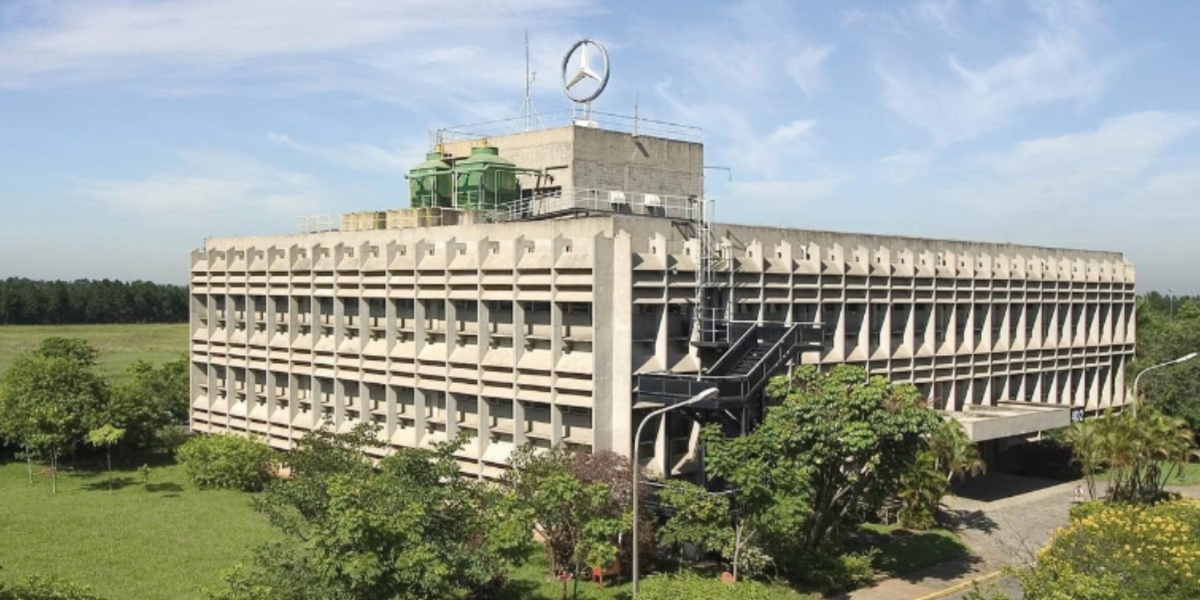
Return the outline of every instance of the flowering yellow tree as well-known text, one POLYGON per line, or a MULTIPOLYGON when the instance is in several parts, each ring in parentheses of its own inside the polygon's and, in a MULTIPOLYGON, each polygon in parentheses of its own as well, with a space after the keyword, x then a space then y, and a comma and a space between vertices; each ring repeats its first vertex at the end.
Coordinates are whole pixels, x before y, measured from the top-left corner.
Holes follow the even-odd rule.
POLYGON ((1047 546, 1039 552, 1034 566, 1020 573, 1026 598, 1030 600, 1052 600, 1142 598, 1173 600, 1200 598, 1200 502, 1193 500, 1176 500, 1152 506, 1088 504, 1086 509, 1078 511, 1070 524, 1056 532, 1047 546))

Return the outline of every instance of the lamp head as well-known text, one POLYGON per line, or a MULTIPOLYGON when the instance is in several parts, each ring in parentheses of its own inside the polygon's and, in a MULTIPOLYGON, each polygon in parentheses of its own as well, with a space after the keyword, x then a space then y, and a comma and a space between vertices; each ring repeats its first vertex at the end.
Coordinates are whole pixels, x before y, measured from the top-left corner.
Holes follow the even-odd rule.
POLYGON ((1177 364, 1182 363, 1196 358, 1200 353, 1192 352, 1177 359, 1172 363, 1177 364))

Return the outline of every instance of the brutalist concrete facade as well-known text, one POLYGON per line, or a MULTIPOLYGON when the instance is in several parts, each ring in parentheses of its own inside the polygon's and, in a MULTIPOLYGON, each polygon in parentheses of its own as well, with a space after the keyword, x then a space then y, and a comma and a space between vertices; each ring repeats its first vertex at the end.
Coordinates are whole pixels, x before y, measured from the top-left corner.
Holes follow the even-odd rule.
MULTIPOLYGON (((567 218, 209 240, 191 256, 192 429, 253 433, 284 449, 324 419, 340 431, 367 420, 380 425, 380 440, 393 447, 424 446, 465 434, 471 440, 459 454, 463 472, 495 477, 514 448, 525 443, 631 452, 636 422, 653 407, 639 403, 634 389, 637 372, 699 372, 706 366, 694 344, 697 276, 703 246, 691 226, 664 217, 595 213, 567 218)), ((1008 422, 987 419, 1031 405, 1097 411, 1126 402, 1124 371, 1134 349, 1134 267, 1117 253, 718 224, 711 226, 717 248, 716 291, 731 320, 824 323, 824 347, 801 355, 805 364, 861 364, 873 373, 916 384, 933 406, 961 417, 985 439, 1061 425, 1064 412, 1043 420, 1035 410, 1008 422)), ((696 195, 702 159, 700 145, 607 132, 582 134, 599 145, 587 161, 574 161, 580 139, 554 130, 548 134, 559 150, 526 149, 533 167, 568 164, 560 175, 568 191, 599 169, 587 187, 652 186, 655 194, 696 195), (673 158, 647 165, 647 155, 673 158)), ((668 420, 639 441, 657 471, 674 473, 694 438, 690 425, 668 420)))

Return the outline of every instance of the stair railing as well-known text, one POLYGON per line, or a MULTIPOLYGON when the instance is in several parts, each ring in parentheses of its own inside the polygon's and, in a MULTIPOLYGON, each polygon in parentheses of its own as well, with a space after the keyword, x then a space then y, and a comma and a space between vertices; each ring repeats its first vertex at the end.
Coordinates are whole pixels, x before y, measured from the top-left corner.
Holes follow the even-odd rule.
MULTIPOLYGON (((786 327, 759 329, 763 326, 752 328, 738 340, 738 344, 753 342, 756 346, 759 339, 768 340, 778 335, 773 344, 746 374, 734 375, 700 375, 673 373, 644 374, 639 376, 638 394, 663 397, 691 397, 707 389, 718 388, 719 398, 713 401, 714 405, 721 400, 734 401, 745 400, 763 388, 773 373, 788 360, 797 355, 804 341, 804 332, 821 329, 820 324, 802 323, 786 327)), ((740 359, 745 353, 727 352, 712 370, 723 363, 728 357, 736 355, 740 359)))

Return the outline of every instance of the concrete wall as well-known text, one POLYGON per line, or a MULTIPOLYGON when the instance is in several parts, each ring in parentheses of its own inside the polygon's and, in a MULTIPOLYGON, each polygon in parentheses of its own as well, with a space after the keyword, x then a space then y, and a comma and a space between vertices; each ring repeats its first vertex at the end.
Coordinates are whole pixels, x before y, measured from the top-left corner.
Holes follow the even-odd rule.
MULTIPOLYGON (((681 196, 700 196, 703 170, 703 146, 698 143, 644 136, 635 137, 630 134, 586 127, 570 126, 559 128, 522 132, 476 140, 445 143, 443 149, 451 157, 469 157, 471 148, 485 142, 498 148, 502 157, 523 168, 534 169, 551 169, 552 181, 544 181, 542 185, 607 191, 611 190, 681 196)), ((537 178, 525 175, 521 179, 523 186, 532 187, 537 178)))
MULTIPOLYGON (((261 434, 283 449, 326 418, 341 430, 368 419, 382 426, 381 439, 394 446, 423 446, 467 432, 472 440, 460 457, 464 472, 496 476, 513 448, 525 442, 630 451, 636 420, 633 373, 659 371, 695 372, 703 366, 690 342, 699 242, 670 220, 609 215, 575 219, 210 240, 192 256, 192 426, 199 431, 233 430, 261 434)), ((953 412, 1010 401, 1101 409, 1125 403, 1124 369, 1134 350, 1134 268, 1116 253, 740 226, 715 227, 725 258, 718 273, 728 313, 738 320, 825 323, 827 335, 823 349, 803 355, 806 364, 858 364, 877 374, 917 385, 934 407, 953 412)), ((666 471, 666 449, 688 444, 684 429, 672 438, 665 423, 650 430, 643 444, 653 469, 666 471)))

